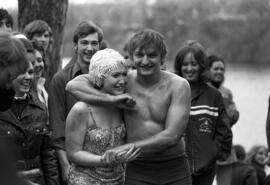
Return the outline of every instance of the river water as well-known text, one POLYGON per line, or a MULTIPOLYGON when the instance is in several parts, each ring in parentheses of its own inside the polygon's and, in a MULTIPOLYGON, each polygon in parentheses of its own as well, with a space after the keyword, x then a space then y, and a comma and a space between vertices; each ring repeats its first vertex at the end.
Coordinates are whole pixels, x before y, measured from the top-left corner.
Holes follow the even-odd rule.
POLYGON ((266 118, 268 106, 268 98, 270 94, 270 68, 265 68, 259 67, 255 69, 255 68, 235 66, 227 68, 225 83, 224 85, 232 90, 235 102, 240 112, 240 116, 239 120, 235 126, 233 127, 234 141, 235 144, 240 144, 244 145, 247 150, 251 147, 256 144, 261 144, 266 145, 266 118))

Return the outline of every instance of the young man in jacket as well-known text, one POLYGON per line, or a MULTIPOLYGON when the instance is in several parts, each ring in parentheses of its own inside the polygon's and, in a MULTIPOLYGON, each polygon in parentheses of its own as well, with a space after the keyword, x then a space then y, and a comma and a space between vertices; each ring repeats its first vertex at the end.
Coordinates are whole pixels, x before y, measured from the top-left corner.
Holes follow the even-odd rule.
POLYGON ((80 74, 84 74, 88 73, 88 69, 90 60, 94 53, 99 50, 101 41, 103 40, 103 32, 101 28, 96 24, 89 20, 80 22, 74 33, 73 39, 74 47, 75 52, 73 57, 64 69, 55 74, 51 82, 50 87, 48 104, 49 106, 50 122, 52 129, 52 137, 54 141, 54 145, 56 149, 59 161, 59 165, 61 174, 62 184, 66 184, 67 176, 69 172, 70 165, 65 151, 65 126, 66 118, 70 110, 74 104, 78 101, 75 97, 71 95, 66 93, 65 88, 66 84, 71 80, 80 74))

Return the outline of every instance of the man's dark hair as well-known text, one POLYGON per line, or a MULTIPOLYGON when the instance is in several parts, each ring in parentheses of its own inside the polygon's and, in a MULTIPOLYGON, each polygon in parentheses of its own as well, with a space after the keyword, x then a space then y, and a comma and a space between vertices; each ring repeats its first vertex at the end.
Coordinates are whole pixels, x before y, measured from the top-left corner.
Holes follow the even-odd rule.
POLYGON ((73 40, 74 44, 78 44, 77 43, 80 37, 81 38, 88 36, 86 35, 97 33, 98 35, 98 40, 100 44, 103 39, 103 31, 101 27, 97 24, 90 20, 86 20, 79 23, 79 24, 74 32, 73 40))
POLYGON ((13 19, 11 15, 10 15, 6 9, 0 8, 0 20, 6 19, 7 20, 6 23, 11 25, 11 28, 13 28, 13 19))
POLYGON ((31 22, 25 26, 24 31, 23 31, 26 36, 29 40, 33 40, 32 39, 35 34, 45 33, 44 32, 48 31, 51 38, 52 34, 52 32, 51 28, 48 24, 48 23, 42 20, 35 20, 31 22))
POLYGON ((164 63, 163 59, 166 57, 167 53, 167 46, 165 42, 164 36, 160 33, 154 30, 150 29, 144 29, 140 31, 139 31, 132 36, 127 45, 127 48, 126 48, 128 51, 130 56, 133 57, 133 53, 134 53, 136 49, 141 49, 149 47, 153 47, 157 50, 158 50, 161 55, 162 60, 164 63))
POLYGON ((220 57, 216 55, 209 55, 208 58, 208 62, 209 68, 211 68, 214 62, 221 61, 224 65, 225 67, 225 63, 224 60, 220 57))
POLYGON ((234 145, 235 155, 236 153, 237 160, 245 160, 246 158, 246 152, 243 146, 241 145, 234 145))

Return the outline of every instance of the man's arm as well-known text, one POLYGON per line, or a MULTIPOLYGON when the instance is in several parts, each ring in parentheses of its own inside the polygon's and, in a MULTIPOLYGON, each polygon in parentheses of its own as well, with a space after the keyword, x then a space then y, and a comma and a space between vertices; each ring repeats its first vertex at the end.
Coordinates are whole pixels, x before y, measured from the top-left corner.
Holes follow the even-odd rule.
POLYGON ((57 157, 59 161, 61 169, 61 176, 64 181, 66 181, 67 176, 69 169, 69 163, 66 155, 65 148, 65 114, 66 116, 65 109, 65 92, 64 87, 65 89, 65 83, 64 79, 59 76, 55 76, 52 80, 50 86, 50 91, 48 104, 49 108, 48 107, 49 112, 50 124, 52 131, 52 133, 53 145, 56 151, 57 157))
POLYGON ((230 120, 228 115, 225 109, 224 104, 222 97, 222 96, 219 92, 218 95, 216 99, 216 103, 219 108, 219 115, 217 121, 215 136, 215 141, 217 142, 218 152, 218 157, 222 160, 226 160, 229 155, 230 155, 232 144, 232 131, 230 125, 230 120))
MULTIPOLYGON (((141 148, 141 152, 153 152, 160 151, 169 147, 175 145, 179 142, 185 131, 188 122, 189 116, 191 99, 190 94, 190 89, 189 85, 187 81, 181 78, 176 78, 178 79, 174 79, 172 87, 170 90, 172 91, 171 98, 169 103, 170 105, 168 109, 165 124, 164 130, 148 138, 132 143, 137 147, 141 148)), ((131 147, 127 143, 126 148, 131 147)))
POLYGON ((90 104, 112 104, 119 107, 120 108, 128 109, 132 109, 136 103, 134 99, 128 94, 122 94, 117 96, 109 95, 111 94, 106 94, 93 87, 88 74, 83 74, 85 75, 80 75, 68 82, 66 86, 66 91, 74 96, 81 101, 86 102, 90 104))

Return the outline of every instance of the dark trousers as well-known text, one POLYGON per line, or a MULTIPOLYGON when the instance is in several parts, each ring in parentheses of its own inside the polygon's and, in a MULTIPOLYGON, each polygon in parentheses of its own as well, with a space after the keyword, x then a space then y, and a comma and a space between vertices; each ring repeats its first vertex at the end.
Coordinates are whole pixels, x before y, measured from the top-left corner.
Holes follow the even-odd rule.
POLYGON ((212 185, 215 175, 216 170, 215 167, 211 169, 207 172, 203 174, 198 175, 194 175, 193 173, 192 177, 192 185, 212 185))
POLYGON ((127 164, 126 173, 125 185, 192 185, 191 179, 190 168, 187 159, 188 158, 184 155, 180 157, 172 160, 151 162, 147 161, 133 161, 127 164))

